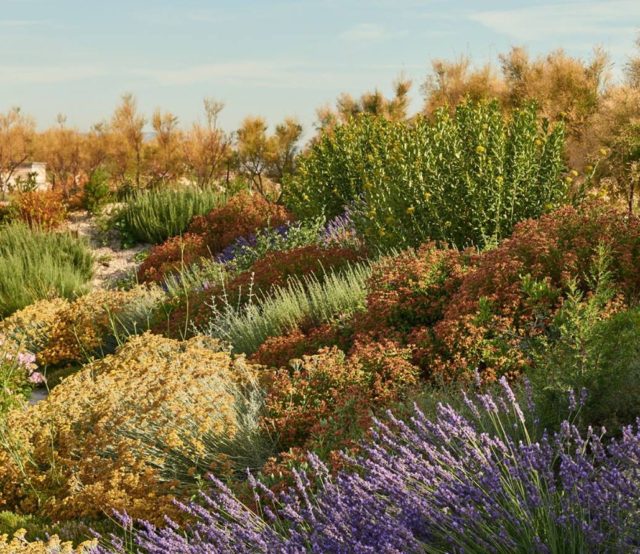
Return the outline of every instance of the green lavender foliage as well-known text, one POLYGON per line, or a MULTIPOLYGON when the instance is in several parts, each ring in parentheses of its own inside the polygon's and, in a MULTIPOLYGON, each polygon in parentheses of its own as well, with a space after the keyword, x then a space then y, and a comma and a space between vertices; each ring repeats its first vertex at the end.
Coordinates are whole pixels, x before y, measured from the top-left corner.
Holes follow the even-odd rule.
POLYGON ((370 270, 368 264, 356 264, 342 271, 319 276, 311 275, 300 278, 292 278, 286 286, 274 288, 268 296, 260 297, 250 297, 248 302, 238 306, 234 306, 227 303, 221 308, 212 307, 213 313, 207 328, 201 331, 205 334, 219 338, 231 344, 234 351, 247 354, 254 353, 267 338, 284 334, 294 330, 304 321, 319 324, 350 314, 365 307, 366 297, 366 285, 370 270))
POLYGON ((138 193, 129 198, 125 205, 113 216, 112 225, 119 229, 123 237, 123 242, 130 244, 137 243, 146 243, 159 244, 171 237, 179 235, 186 231, 193 217, 197 215, 203 215, 220 206, 225 202, 226 198, 225 194, 212 189, 202 189, 194 187, 184 187, 182 188, 161 188, 138 193))
POLYGON ((0 227, 0 317, 4 317, 41 299, 51 297, 59 297, 72 298, 88 291, 94 261, 89 248, 85 242, 68 233, 48 232, 31 228, 21 223, 14 223, 0 227))

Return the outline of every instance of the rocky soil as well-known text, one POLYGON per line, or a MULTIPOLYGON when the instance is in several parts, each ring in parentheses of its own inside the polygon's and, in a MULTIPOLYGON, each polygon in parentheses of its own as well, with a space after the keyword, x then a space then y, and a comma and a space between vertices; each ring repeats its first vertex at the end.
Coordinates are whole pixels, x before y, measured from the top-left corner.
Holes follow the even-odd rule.
POLYGON ((92 283, 93 288, 107 288, 114 283, 128 276, 134 271, 137 264, 135 257, 149 246, 147 245, 139 245, 126 249, 121 248, 119 238, 116 233, 104 232, 99 229, 96 219, 87 210, 69 213, 68 220, 68 229, 79 236, 87 239, 93 251, 96 261, 95 273, 92 283))

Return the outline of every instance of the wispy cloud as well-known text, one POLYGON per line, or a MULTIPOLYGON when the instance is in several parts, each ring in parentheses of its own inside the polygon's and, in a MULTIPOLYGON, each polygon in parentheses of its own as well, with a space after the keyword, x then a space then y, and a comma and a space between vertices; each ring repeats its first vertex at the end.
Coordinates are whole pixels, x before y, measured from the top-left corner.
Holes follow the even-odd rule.
POLYGON ((35 85, 39 84, 60 83, 82 80, 107 74, 106 70, 94 65, 38 66, 24 66, 0 65, 0 84, 4 85, 9 84, 13 85, 18 84, 35 85))
POLYGON ((230 83, 244 83, 257 85, 276 84, 283 81, 285 77, 289 77, 291 73, 291 66, 289 65, 258 61, 241 61, 237 62, 203 64, 177 69, 140 69, 132 71, 137 75, 154 79, 158 84, 167 86, 178 85, 186 85, 209 81, 214 81, 230 83))
MULTIPOLYGON (((381 70, 395 69, 397 66, 381 65, 362 65, 355 71, 351 64, 339 64, 323 65, 300 61, 282 60, 278 61, 244 60, 242 61, 205 64, 175 69, 134 69, 130 73, 139 77, 151 79, 160 86, 184 86, 202 83, 227 84, 258 88, 317 89, 328 89, 338 87, 348 87, 357 82, 364 76, 369 76, 381 70)), ((397 65, 398 70, 403 69, 397 65)))
POLYGON ((607 1, 570 1, 553 4, 539 4, 532 6, 503 10, 476 11, 469 14, 468 18, 479 23, 496 32, 521 40, 541 40, 562 36, 601 36, 614 31, 626 33, 633 32, 635 28, 628 22, 640 19, 640 2, 636 0, 609 0, 607 1))
POLYGON ((340 34, 340 38, 347 41, 358 43, 367 43, 376 42, 405 35, 406 31, 401 31, 397 32, 391 31, 380 25, 371 23, 361 23, 355 25, 349 29, 340 34))

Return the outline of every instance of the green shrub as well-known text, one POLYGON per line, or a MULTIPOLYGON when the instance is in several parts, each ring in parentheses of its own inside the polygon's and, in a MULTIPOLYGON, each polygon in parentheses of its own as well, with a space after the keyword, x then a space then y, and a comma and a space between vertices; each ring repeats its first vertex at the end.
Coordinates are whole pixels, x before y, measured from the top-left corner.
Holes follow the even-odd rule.
POLYGON ((104 169, 97 169, 91 176, 84 189, 84 205, 88 211, 94 214, 99 213, 104 206, 111 200, 112 195, 109 183, 109 175, 104 169))
POLYGON ((157 244, 161 243, 171 237, 179 235, 186 231, 193 217, 197 215, 203 215, 222 205, 225 200, 225 195, 212 189, 201 189, 193 187, 186 187, 180 189, 164 188, 138 193, 129 198, 124 207, 115 214, 113 220, 113 225, 119 229, 123 237, 123 242, 128 243, 143 242, 157 244))
POLYGON ((313 274, 300 278, 291 278, 286 286, 275 287, 268 296, 250 298, 248 303, 237 306, 226 304, 223 309, 212 308, 213 313, 205 333, 229 342, 235 351, 247 354, 254 353, 267 338, 282 335, 295 330, 301 323, 306 322, 317 325, 330 321, 339 316, 344 317, 365 306, 366 284, 370 271, 368 264, 356 264, 344 270, 324 275, 322 279, 313 274))
POLYGON ((32 230, 20 222, 0 227, 0 316, 6 316, 40 299, 52 297, 60 297, 71 298, 88 290, 88 283, 93 271, 93 259, 87 244, 81 240, 67 233, 51 233, 39 230, 32 230))
POLYGON ((539 403, 543 421, 547 426, 556 426, 571 409, 567 402, 571 391, 587 394, 581 400, 580 421, 583 425, 604 426, 608 431, 617 432, 623 426, 634 422, 640 414, 640 307, 627 307, 617 295, 609 268, 611 260, 605 248, 600 246, 599 259, 592 278, 593 294, 585 295, 574 285, 568 297, 555 317, 545 338, 538 346, 530 376, 540 397, 539 403))
POLYGON ((531 106, 505 117, 496 102, 475 104, 468 102, 459 106, 453 115, 442 109, 430 119, 420 117, 409 123, 362 115, 322 135, 299 160, 297 175, 287 183, 284 191, 285 201, 299 218, 323 214, 328 218, 340 214, 346 206, 352 206, 352 216, 357 229, 369 244, 386 248, 414 246, 428 240, 442 241, 460 247, 471 245, 484 246, 510 234, 516 222, 549 211, 565 199, 566 183, 562 178, 564 137, 563 126, 549 127, 548 123, 539 119, 535 107, 531 106))

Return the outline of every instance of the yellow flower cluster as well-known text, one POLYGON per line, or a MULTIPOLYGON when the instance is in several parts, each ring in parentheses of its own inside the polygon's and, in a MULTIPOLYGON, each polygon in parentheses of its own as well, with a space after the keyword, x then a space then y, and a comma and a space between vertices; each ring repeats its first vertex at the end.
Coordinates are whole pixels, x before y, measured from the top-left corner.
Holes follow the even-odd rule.
POLYGON ((91 546, 95 544, 95 541, 89 541, 79 545, 75 550, 70 543, 62 543, 59 538, 55 535, 45 542, 41 541, 28 542, 25 538, 25 530, 18 530, 11 539, 6 535, 0 535, 0 554, 82 554, 88 551, 91 546))
POLYGON ((0 335, 6 336, 22 347, 34 352, 38 352, 44 348, 49 341, 52 329, 62 311, 70 306, 66 299, 53 299, 51 300, 41 300, 17 312, 0 322, 0 335))
POLYGON ((95 352, 104 347, 106 339, 113 338, 114 331, 124 336, 133 331, 129 327, 141 324, 161 297, 163 292, 157 287, 139 286, 127 291, 111 290, 96 290, 63 307, 56 315, 56 320, 50 329, 47 343, 38 353, 39 364, 56 365, 64 363, 82 362, 95 352))
POLYGON ((255 379, 254 370, 241 358, 234 358, 211 339, 199 337, 182 342, 146 333, 131 339, 114 354, 89 364, 56 387, 47 399, 27 409, 14 410, 8 414, 6 425, 0 427, 0 504, 11 510, 47 516, 57 521, 85 516, 91 517, 116 510, 157 521, 161 513, 175 515, 176 510, 171 501, 176 492, 176 484, 162 479, 158 469, 161 460, 149 458, 136 440, 122 431, 133 428, 138 433, 149 430, 155 443, 198 452, 197 437, 186 440, 176 435, 173 429, 195 425, 200 432, 232 438, 237 428, 235 389, 249 378, 255 379))

